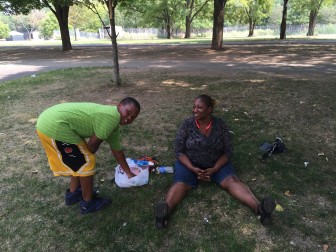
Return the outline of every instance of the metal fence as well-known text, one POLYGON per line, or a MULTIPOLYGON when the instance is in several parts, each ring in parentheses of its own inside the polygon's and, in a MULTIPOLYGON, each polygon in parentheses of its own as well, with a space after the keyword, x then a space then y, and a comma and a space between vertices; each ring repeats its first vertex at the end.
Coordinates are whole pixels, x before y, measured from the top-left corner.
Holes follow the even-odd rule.
MULTIPOLYGON (((89 32, 81 31, 77 29, 76 31, 72 30, 69 30, 69 33, 70 37, 75 38, 75 37, 79 39, 81 38, 90 39, 94 38, 95 39, 100 38, 99 33, 99 31, 95 33, 96 32, 89 32)), ((54 30, 53 36, 55 40, 61 37, 61 34, 59 30, 54 30)))
MULTIPOLYGON (((255 26, 254 31, 254 36, 266 36, 264 35, 278 36, 280 33, 280 25, 268 25, 266 26, 255 26)), ((224 36, 230 37, 241 36, 247 36, 249 29, 249 25, 240 25, 238 26, 232 26, 224 27, 224 36)), ((303 25, 286 25, 286 36, 297 35, 306 35, 308 31, 308 23, 303 25)), ((336 39, 336 24, 317 24, 315 28, 315 34, 335 34, 336 39)), ((201 36, 212 36, 212 29, 192 29, 192 35, 201 36)))
MULTIPOLYGON (((156 28, 125 28, 119 27, 116 31, 118 35, 118 39, 148 39, 161 38, 166 37, 166 33, 164 30, 156 28)), ((266 26, 256 26, 254 30, 254 36, 278 36, 280 33, 280 25, 268 25, 266 26)), ((247 36, 249 27, 246 25, 242 25, 238 26, 234 26, 224 27, 224 37, 230 37, 247 36)), ((100 29, 96 32, 85 32, 76 30, 76 39, 90 39, 94 38, 103 39, 108 39, 109 37, 106 29, 100 29)), ((308 25, 287 25, 286 30, 286 36, 295 35, 306 35, 308 30, 308 25)), ((315 30, 316 34, 336 34, 336 24, 317 24, 315 30)), ((212 28, 208 29, 192 29, 191 34, 192 37, 212 37, 212 28)), ((172 33, 172 37, 184 37, 184 30, 175 29, 172 33)), ((60 31, 54 31, 54 38, 60 38, 60 31)), ((73 39, 75 36, 75 31, 70 29, 70 35, 73 39)))

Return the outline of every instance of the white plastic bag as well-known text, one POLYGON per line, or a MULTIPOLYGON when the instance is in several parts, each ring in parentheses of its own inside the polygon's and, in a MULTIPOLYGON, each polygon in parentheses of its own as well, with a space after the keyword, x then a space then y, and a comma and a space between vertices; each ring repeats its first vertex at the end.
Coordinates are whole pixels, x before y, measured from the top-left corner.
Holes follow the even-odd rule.
POLYGON ((141 186, 147 184, 149 180, 149 170, 147 169, 143 169, 137 165, 135 163, 132 159, 128 158, 126 158, 126 160, 131 170, 137 176, 130 178, 128 178, 127 174, 124 172, 122 168, 118 165, 115 170, 115 181, 118 186, 122 188, 126 188, 136 186, 141 186))

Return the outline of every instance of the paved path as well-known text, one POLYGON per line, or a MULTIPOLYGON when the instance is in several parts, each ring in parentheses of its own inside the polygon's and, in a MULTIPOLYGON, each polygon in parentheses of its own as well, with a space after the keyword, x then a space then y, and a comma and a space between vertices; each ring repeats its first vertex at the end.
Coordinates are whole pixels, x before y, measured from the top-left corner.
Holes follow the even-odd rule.
POLYGON ((61 47, 44 46, 42 47, 8 47, 6 52, 3 47, 0 53, 0 82, 38 74, 42 72, 73 67, 107 66, 112 65, 112 60, 108 58, 108 53, 102 57, 95 56, 93 50, 89 51, 86 57, 76 57, 76 50, 69 52, 63 52, 61 47), (93 54, 92 57, 88 55, 93 54))
MULTIPOLYGON (((225 43, 223 52, 216 52, 209 50, 209 45, 119 45, 119 61, 121 70, 134 70, 167 69, 183 72, 206 73, 212 75, 219 75, 224 72, 241 71, 251 71, 299 74, 328 73, 336 73, 336 40, 308 42, 290 41, 236 43, 225 43), (316 46, 322 53, 316 54, 312 46, 316 46), (292 54, 287 47, 300 51, 292 54)), ((37 75, 41 72, 72 67, 107 66, 112 66, 112 57, 111 46, 86 46, 73 46, 74 50, 67 52, 63 52, 60 46, 18 47, 0 47, 0 82, 27 76, 37 75)))

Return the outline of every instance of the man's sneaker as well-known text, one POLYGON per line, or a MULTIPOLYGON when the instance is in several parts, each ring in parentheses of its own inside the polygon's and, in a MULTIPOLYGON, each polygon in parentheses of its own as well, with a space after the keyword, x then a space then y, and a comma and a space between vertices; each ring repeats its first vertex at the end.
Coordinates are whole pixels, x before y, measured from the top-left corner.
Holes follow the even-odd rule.
POLYGON ((109 199, 100 198, 99 196, 95 197, 91 200, 87 202, 83 200, 80 201, 80 212, 81 214, 85 214, 93 212, 99 211, 105 208, 111 204, 111 200, 109 199))
POLYGON ((275 209, 276 205, 274 200, 273 199, 269 197, 264 197, 258 206, 258 211, 257 213, 260 217, 260 222, 265 226, 269 225, 271 222, 271 215, 275 209))
POLYGON ((155 225, 157 229, 161 229, 165 227, 167 224, 167 220, 168 216, 169 208, 167 203, 163 201, 162 201, 158 203, 155 208, 155 212, 156 220, 155 225))
POLYGON ((68 205, 72 205, 79 202, 81 200, 82 194, 81 188, 77 188, 74 192, 70 192, 70 189, 68 189, 66 190, 65 199, 65 204, 68 205))

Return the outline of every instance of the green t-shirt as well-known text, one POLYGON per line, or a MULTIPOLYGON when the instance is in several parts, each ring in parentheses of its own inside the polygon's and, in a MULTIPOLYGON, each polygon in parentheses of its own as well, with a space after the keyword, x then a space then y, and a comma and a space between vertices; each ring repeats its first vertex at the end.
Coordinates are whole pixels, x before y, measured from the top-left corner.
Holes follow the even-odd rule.
POLYGON ((92 103, 65 103, 53 106, 44 111, 38 118, 36 128, 49 137, 66 143, 77 144, 81 142, 86 138, 90 138, 94 134, 100 139, 106 141, 112 149, 120 150, 121 149, 119 128, 120 116, 116 106, 103 105, 92 103))

